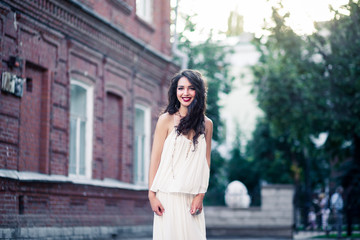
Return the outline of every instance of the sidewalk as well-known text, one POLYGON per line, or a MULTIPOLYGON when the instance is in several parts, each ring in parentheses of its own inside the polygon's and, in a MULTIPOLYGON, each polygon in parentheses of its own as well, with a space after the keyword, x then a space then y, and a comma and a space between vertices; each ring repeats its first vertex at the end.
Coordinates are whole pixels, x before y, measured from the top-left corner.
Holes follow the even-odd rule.
MULTIPOLYGON (((323 231, 300 231, 296 233, 294 233, 293 239, 296 240, 314 239, 314 237, 320 236, 324 236, 325 234, 325 232, 323 231)), ((337 238, 319 238, 317 239, 326 240, 333 240, 337 238)), ((350 238, 343 237, 342 240, 350 239, 354 240, 355 239, 360 239, 358 238, 354 238, 348 237, 350 238)), ((330 234, 335 235, 336 233, 336 231, 331 231, 330 234)), ((359 233, 359 231, 353 231, 353 233, 359 233)), ((345 233, 345 231, 342 232, 345 233)))
MULTIPOLYGON (((319 236, 323 236, 325 232, 321 231, 300 231, 296 233, 295 233, 293 237, 294 240, 299 240, 314 239, 313 237, 319 236)), ((282 240, 282 238, 244 238, 240 236, 239 237, 229 238, 207 238, 207 240, 282 240)), ((152 238, 127 238, 123 240, 152 240, 152 238)), ((325 238, 321 238, 321 240, 334 240, 334 238, 328 238, 330 239, 325 238)), ((343 238, 344 240, 347 238, 343 238)))
POLYGON ((293 239, 296 240, 310 239, 317 236, 321 236, 325 235, 324 231, 300 231, 296 233, 294 233, 294 235, 293 239))
MULTIPOLYGON (((290 239, 276 238, 250 238, 242 237, 238 236, 240 237, 232 237, 226 238, 228 237, 220 238, 207 238, 207 240, 288 240, 290 239)), ((152 240, 152 238, 120 238, 123 240, 152 240)))

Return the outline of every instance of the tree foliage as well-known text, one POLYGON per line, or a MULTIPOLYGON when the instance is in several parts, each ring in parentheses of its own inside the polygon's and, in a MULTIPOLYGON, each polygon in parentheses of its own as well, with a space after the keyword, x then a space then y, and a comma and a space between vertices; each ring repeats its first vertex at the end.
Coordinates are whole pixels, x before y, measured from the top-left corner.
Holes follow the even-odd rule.
POLYGON ((287 142, 283 141, 285 138, 274 138, 271 133, 270 128, 270 124, 264 119, 259 119, 257 126, 253 134, 253 140, 250 141, 247 146, 247 152, 248 160, 253 163, 253 169, 257 169, 261 179, 267 182, 272 183, 279 183, 286 184, 293 183, 294 175, 293 177, 292 162, 287 160, 291 158, 291 154, 287 142))
MULTIPOLYGON (((324 64, 324 72, 322 81, 327 83, 328 105, 326 128, 329 133, 330 140, 327 149, 332 159, 341 158, 347 160, 340 165, 341 179, 341 183, 346 188, 347 214, 348 216, 355 213, 360 216, 360 122, 360 57, 360 1, 351 0, 344 8, 348 11, 348 15, 343 14, 336 12, 334 20, 324 27, 329 31, 329 35, 324 37, 319 34, 315 35, 313 41, 315 48, 322 57, 324 64)), ((348 228, 348 233, 352 231, 348 228)))
POLYGON ((263 145, 269 143, 272 148, 253 142, 249 145, 253 148, 252 158, 260 163, 265 159, 270 161, 262 177, 278 181, 280 179, 272 179, 272 167, 281 168, 281 166, 292 169, 292 175, 302 189, 304 185, 306 190, 325 180, 315 176, 321 176, 328 178, 337 174, 339 182, 347 188, 347 196, 351 193, 359 197, 360 169, 360 43, 360 1, 351 0, 344 8, 348 13, 334 12, 335 16, 331 21, 317 25, 317 32, 309 36, 301 36, 295 33, 285 22, 289 14, 279 15, 279 8, 274 8, 272 18, 274 26, 268 28, 270 34, 255 40, 255 45, 261 56, 258 63, 252 69, 255 77, 254 88, 260 108, 265 112, 265 122, 268 126, 260 124, 255 132, 256 141, 264 141, 263 145), (322 148, 316 148, 310 140, 310 136, 322 132, 328 132, 328 139, 322 148), (256 135, 262 131, 267 135, 256 135), (284 163, 277 164, 282 158, 284 163), (263 151, 256 151, 260 147, 263 151))

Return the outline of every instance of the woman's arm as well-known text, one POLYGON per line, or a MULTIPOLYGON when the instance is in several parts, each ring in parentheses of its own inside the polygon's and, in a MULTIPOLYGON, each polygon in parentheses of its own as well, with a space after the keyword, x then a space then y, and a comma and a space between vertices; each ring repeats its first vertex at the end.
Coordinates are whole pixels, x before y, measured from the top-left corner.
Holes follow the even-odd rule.
MULTIPOLYGON (((206 147, 206 157, 208 166, 210 167, 211 149, 211 142, 213 130, 213 124, 211 120, 209 118, 205 117, 205 137, 207 149, 206 147)), ((203 207, 203 201, 205 194, 206 193, 199 193, 193 199, 190 211, 191 214, 195 214, 197 209, 199 212, 201 212, 203 207)))
POLYGON ((211 143, 213 132, 213 124, 212 120, 206 117, 205 118, 205 136, 207 149, 206 147, 206 157, 208 164, 209 168, 210 167, 211 159, 211 143))
POLYGON ((164 209, 160 202, 156 197, 156 193, 150 190, 157 171, 160 163, 161 155, 164 143, 168 133, 169 126, 168 122, 170 115, 166 113, 160 116, 156 126, 153 142, 151 156, 149 171, 149 190, 148 195, 152 210, 158 215, 160 216, 164 213, 164 209))

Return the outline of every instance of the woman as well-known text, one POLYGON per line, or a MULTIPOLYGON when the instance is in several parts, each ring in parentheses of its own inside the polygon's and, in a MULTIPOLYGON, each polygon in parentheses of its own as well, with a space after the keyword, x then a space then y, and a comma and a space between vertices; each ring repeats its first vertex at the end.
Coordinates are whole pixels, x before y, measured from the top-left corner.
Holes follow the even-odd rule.
POLYGON ((168 94, 169 103, 164 112, 159 118, 156 127, 153 142, 149 175, 149 200, 154 213, 153 240, 199 240, 206 239, 205 220, 203 210, 203 199, 208 186, 212 132, 213 128, 212 121, 205 116, 206 96, 204 81, 200 73, 193 70, 183 70, 172 78, 168 94))

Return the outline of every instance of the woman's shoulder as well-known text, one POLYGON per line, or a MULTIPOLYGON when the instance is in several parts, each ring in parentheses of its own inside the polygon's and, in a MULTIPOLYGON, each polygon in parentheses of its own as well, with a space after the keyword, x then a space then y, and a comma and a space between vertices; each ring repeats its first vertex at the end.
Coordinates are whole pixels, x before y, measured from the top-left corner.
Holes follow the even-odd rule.
POLYGON ((213 124, 212 120, 206 116, 204 117, 205 123, 205 128, 211 127, 212 129, 213 124))
POLYGON ((205 125, 205 132, 209 132, 210 130, 212 133, 213 127, 213 123, 211 119, 206 116, 204 117, 205 125))
POLYGON ((163 113, 159 116, 158 122, 159 121, 164 122, 168 122, 172 121, 173 117, 174 116, 167 112, 163 113))
POLYGON ((174 118, 173 115, 172 115, 167 112, 162 114, 161 114, 158 119, 158 125, 162 126, 165 129, 169 129, 173 127, 174 118))

